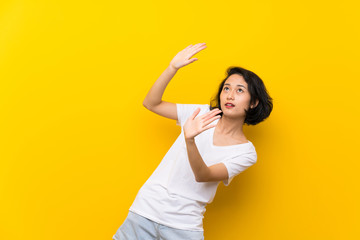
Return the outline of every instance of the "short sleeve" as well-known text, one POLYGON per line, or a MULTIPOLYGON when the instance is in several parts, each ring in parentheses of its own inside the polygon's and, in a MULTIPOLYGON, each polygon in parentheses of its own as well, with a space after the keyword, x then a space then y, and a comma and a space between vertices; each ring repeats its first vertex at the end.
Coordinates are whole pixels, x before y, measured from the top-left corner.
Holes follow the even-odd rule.
POLYGON ((228 179, 223 181, 224 185, 228 186, 234 177, 244 171, 257 162, 257 156, 256 151, 253 151, 248 153, 237 155, 228 159, 221 161, 225 166, 227 168, 228 174, 228 179))
POLYGON ((198 107, 201 109, 198 115, 198 116, 201 115, 207 111, 211 107, 207 104, 182 104, 178 103, 176 104, 177 108, 177 116, 178 118, 176 122, 176 125, 183 127, 183 126, 188 118, 189 118, 198 107))

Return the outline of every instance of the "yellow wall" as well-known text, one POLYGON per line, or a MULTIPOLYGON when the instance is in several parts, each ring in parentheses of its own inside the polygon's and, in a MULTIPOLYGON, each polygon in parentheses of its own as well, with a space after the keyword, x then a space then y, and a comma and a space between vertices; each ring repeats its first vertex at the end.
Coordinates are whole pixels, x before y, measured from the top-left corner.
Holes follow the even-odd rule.
POLYGON ((180 70, 164 92, 163 101, 206 104, 225 75, 226 67, 233 65, 244 66, 261 76, 275 102, 271 117, 257 126, 245 127, 246 136, 254 143, 258 154, 258 163, 235 178, 229 186, 220 185, 213 203, 208 205, 204 221, 205 239, 287 240, 320 239, 359 239, 359 162, 358 158, 359 142, 359 18, 357 1, 193 1, 111 1, 1 0, 0 6, 0 239, 8 240, 25 239, 110 239, 124 220, 137 192, 157 166, 180 132, 180 127, 172 120, 158 116, 142 107, 142 102, 147 92, 178 51, 191 44, 206 42, 207 48, 195 56, 200 59, 180 70))

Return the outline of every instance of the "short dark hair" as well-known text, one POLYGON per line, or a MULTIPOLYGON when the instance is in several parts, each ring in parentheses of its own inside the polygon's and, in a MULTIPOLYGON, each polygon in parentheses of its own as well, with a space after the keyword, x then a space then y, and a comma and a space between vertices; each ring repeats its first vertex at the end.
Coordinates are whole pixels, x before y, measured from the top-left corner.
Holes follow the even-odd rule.
MULTIPOLYGON (((220 95, 222 91, 225 81, 233 74, 238 74, 242 76, 248 85, 248 90, 251 96, 250 103, 256 105, 256 99, 260 100, 256 107, 245 110, 246 116, 243 124, 251 125, 255 125, 265 120, 270 114, 273 108, 273 104, 272 99, 269 95, 263 82, 260 77, 251 71, 245 69, 241 67, 231 66, 226 70, 227 76, 220 84, 218 91, 215 97, 211 98, 210 103, 210 110, 218 107, 221 111, 220 99, 220 95)), ((222 111, 219 115, 223 115, 222 111)))

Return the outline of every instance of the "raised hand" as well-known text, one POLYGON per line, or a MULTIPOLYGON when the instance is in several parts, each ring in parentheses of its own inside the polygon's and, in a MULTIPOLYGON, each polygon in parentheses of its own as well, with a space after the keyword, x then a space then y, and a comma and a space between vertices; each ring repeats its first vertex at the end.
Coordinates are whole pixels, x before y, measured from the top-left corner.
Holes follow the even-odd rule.
POLYGON ((197 43, 199 44, 192 45, 192 44, 187 47, 181 51, 177 53, 177 54, 172 60, 169 65, 177 70, 182 67, 187 65, 199 59, 195 58, 189 59, 193 56, 200 51, 206 48, 207 47, 205 43, 197 43))
POLYGON ((202 132, 212 127, 216 127, 216 124, 211 125, 207 125, 209 124, 215 120, 221 117, 220 115, 216 115, 223 111, 219 110, 221 109, 216 108, 196 118, 195 118, 198 114, 200 112, 200 108, 198 107, 194 112, 187 120, 183 126, 185 139, 191 139, 193 138, 202 132))

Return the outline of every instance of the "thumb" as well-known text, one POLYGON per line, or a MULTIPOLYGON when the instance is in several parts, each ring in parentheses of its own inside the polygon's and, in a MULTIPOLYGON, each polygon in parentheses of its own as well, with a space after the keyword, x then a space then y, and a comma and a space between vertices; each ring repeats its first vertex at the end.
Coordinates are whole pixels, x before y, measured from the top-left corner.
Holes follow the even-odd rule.
POLYGON ((192 58, 191 60, 190 58, 190 63, 191 63, 198 60, 197 58, 192 58))

